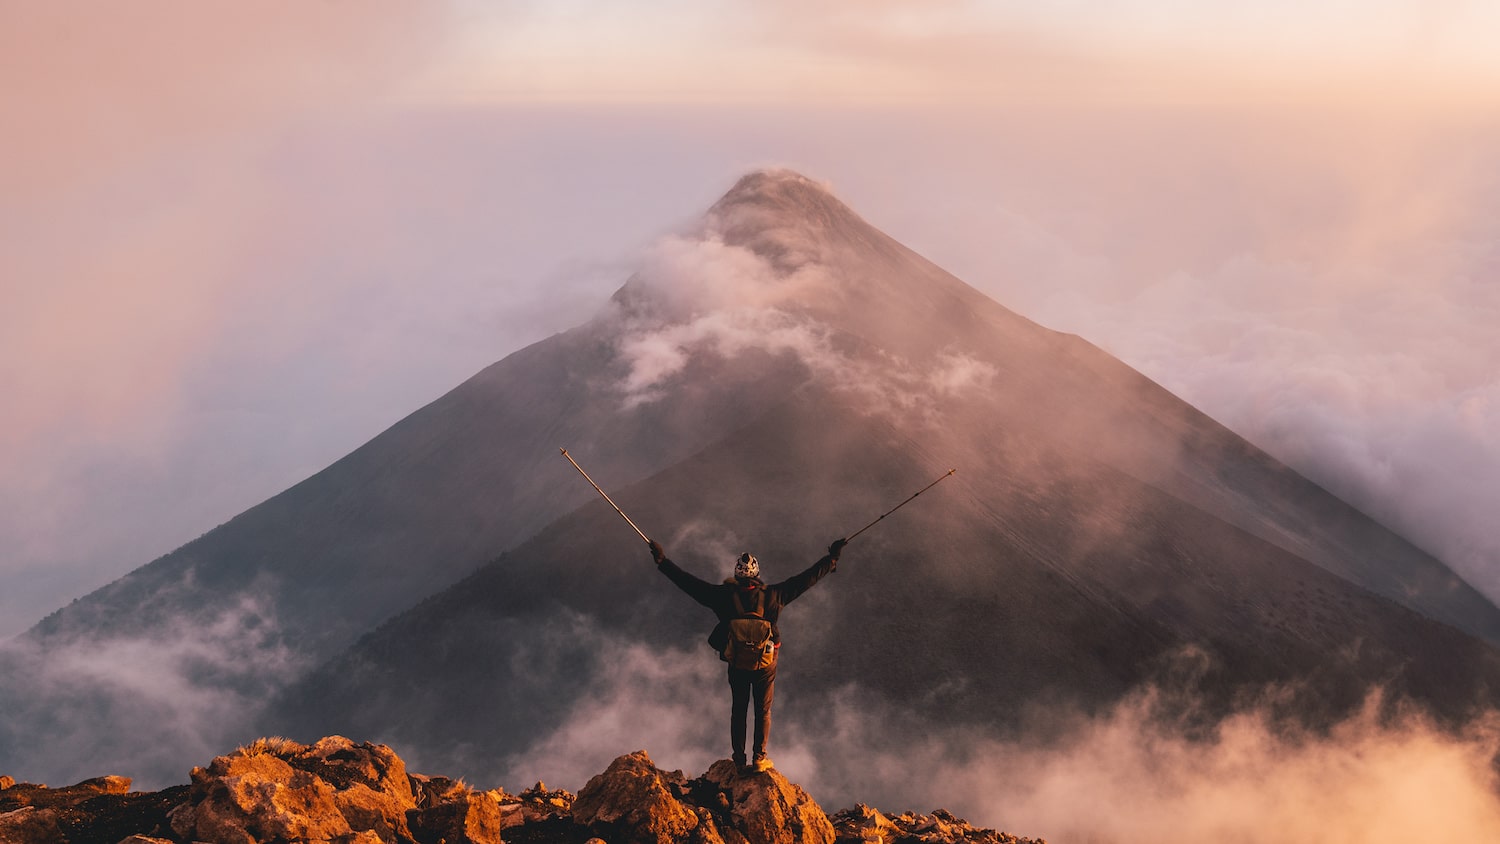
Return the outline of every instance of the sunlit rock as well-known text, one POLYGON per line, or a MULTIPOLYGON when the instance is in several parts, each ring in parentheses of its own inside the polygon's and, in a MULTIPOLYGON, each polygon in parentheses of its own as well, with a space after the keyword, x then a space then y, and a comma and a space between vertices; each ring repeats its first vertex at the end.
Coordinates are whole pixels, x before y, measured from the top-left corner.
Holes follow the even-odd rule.
POLYGON ((62 840, 62 834, 57 821, 57 811, 53 809, 39 809, 33 806, 26 806, 0 815, 0 840, 9 844, 50 844, 62 840))
POLYGON ((741 774, 731 760, 718 760, 695 785, 695 796, 703 793, 702 783, 710 784, 717 790, 713 802, 727 806, 727 820, 720 820, 720 829, 729 829, 758 844, 831 844, 835 839, 834 829, 825 813, 800 786, 790 782, 775 769, 761 773, 741 774))
POLYGON ((420 844, 501 844, 502 819, 497 800, 490 792, 470 792, 440 805, 412 810, 407 816, 411 836, 420 844))
POLYGON ((699 815, 678 798, 688 784, 680 771, 665 773, 657 768, 643 749, 615 759, 604 772, 592 778, 579 792, 573 806, 574 821, 590 828, 609 830, 603 837, 612 844, 626 844, 630 842, 664 844, 685 840, 699 824, 699 815))

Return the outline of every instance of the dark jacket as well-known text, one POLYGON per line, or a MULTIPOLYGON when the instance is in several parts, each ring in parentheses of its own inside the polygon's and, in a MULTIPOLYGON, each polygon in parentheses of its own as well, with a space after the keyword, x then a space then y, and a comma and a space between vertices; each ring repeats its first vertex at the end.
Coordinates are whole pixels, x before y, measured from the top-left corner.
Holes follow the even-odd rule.
POLYGON ((777 622, 782 608, 805 592, 822 578, 836 569, 837 560, 826 555, 806 570, 779 583, 766 586, 759 578, 751 579, 732 578, 720 584, 712 584, 685 571, 668 559, 663 559, 657 568, 676 585, 696 601, 712 610, 720 621, 710 642, 714 642, 721 627, 737 615, 733 599, 736 590, 740 591, 742 603, 748 611, 755 606, 754 589, 764 589, 763 617, 772 625, 772 640, 779 644, 781 640, 777 622))

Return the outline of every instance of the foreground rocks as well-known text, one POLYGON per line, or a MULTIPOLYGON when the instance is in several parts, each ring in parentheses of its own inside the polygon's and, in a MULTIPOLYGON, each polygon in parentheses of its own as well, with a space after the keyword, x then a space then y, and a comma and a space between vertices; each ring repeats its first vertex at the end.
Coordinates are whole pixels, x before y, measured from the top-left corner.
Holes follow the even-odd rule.
POLYGON ((130 792, 128 778, 105 777, 58 789, 0 778, 0 842, 7 844, 150 844, 304 842, 351 844, 652 844, 918 844, 1046 844, 972 826, 948 813, 887 815, 862 804, 829 818, 804 790, 775 771, 740 775, 732 763, 722 759, 696 779, 658 769, 644 750, 620 757, 574 796, 539 783, 519 794, 472 788, 460 780, 411 773, 389 747, 331 736, 310 745, 274 738, 259 740, 191 771, 191 784, 154 792, 130 792))

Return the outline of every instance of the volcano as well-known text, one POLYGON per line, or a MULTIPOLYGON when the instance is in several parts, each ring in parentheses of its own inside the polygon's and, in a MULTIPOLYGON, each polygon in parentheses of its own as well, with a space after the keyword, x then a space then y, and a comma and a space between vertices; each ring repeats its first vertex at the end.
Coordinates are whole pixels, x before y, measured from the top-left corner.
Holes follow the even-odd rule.
POLYGON ((1196 719, 1208 721, 1272 690, 1280 712, 1305 724, 1329 723, 1363 705, 1371 690, 1456 722, 1500 688, 1500 610, 1433 558, 1083 339, 1046 329, 1008 310, 865 223, 822 185, 787 170, 747 174, 689 231, 663 239, 593 320, 508 356, 313 477, 47 618, 6 652, 0 758, 36 777, 66 778, 105 767, 176 778, 208 750, 262 733, 370 735, 428 766, 480 778, 512 775, 539 755, 580 751, 584 771, 663 734, 690 753, 725 753, 720 668, 703 640, 714 620, 656 574, 643 543, 557 453, 563 445, 675 561, 709 581, 728 575, 735 553, 752 550, 770 581, 797 573, 843 537, 949 469, 958 474, 853 542, 836 572, 786 611, 775 746, 794 748, 859 797, 900 803, 898 785, 837 769, 843 741, 880 742, 896 754, 932 737, 1011 735, 1034 727, 1043 708, 1094 712, 1147 685, 1176 684, 1196 719))

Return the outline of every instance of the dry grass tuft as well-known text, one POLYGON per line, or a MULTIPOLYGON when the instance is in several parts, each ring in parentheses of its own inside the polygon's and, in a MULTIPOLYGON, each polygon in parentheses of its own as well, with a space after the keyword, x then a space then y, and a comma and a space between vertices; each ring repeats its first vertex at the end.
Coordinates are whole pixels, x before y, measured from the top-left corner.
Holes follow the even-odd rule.
POLYGON ((279 736, 271 736, 259 738, 248 744, 238 748, 237 753, 247 757, 267 754, 285 758, 305 750, 306 746, 287 738, 279 736))

